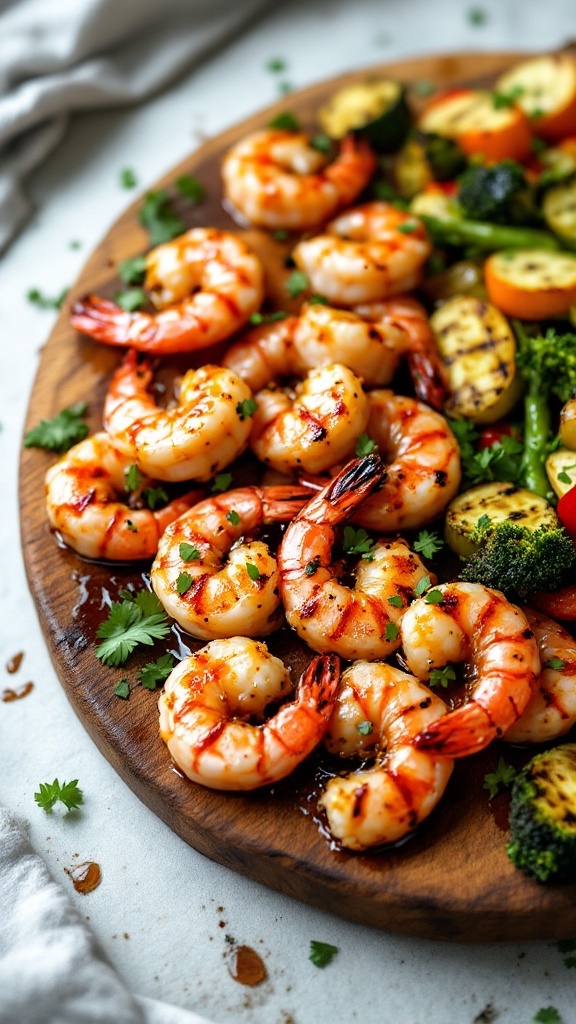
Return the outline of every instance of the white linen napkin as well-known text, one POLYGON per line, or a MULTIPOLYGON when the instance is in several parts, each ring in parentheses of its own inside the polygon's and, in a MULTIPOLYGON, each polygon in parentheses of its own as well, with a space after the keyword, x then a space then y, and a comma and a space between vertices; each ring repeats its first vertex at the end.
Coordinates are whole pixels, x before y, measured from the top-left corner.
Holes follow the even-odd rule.
POLYGON ((210 1024, 205 1018, 151 999, 131 996, 104 956, 68 894, 51 876, 43 860, 33 850, 21 826, 9 812, 0 807, 0 1021, 4 1024, 210 1024))
POLYGON ((149 96, 228 39, 271 0, 87 0, 0 0, 0 252, 10 242, 31 211, 22 183, 25 175, 38 166, 63 136, 70 111, 131 104, 149 96))

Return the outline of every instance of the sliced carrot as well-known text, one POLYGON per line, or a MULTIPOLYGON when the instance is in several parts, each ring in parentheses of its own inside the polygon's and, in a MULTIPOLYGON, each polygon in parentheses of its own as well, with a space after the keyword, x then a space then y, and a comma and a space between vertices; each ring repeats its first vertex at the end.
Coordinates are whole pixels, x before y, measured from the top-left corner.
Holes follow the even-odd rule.
POLYGON ((576 256, 568 253, 526 249, 493 253, 485 262, 485 283, 490 301, 506 315, 531 320, 543 319, 566 311, 576 300, 576 256))
POLYGON ((496 104, 494 94, 485 90, 460 89, 451 91, 433 100, 422 114, 419 123, 420 129, 456 139, 467 155, 481 154, 487 161, 496 162, 507 158, 523 161, 530 154, 531 132, 529 122, 521 108, 513 104, 501 106, 496 104))
POLYGON ((576 131, 576 61, 566 53, 538 57, 522 62, 500 77, 496 87, 498 93, 514 97, 516 103, 522 108, 529 119, 534 133, 552 141, 563 139, 576 131))

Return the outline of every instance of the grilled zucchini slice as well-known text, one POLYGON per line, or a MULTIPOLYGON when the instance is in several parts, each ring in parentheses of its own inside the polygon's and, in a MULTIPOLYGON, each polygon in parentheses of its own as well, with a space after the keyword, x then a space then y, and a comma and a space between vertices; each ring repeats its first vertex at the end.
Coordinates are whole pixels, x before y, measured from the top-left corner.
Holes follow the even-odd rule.
POLYGON ((468 559, 480 548, 470 538, 481 516, 487 515, 493 524, 508 520, 533 530, 541 526, 558 527, 558 520, 555 512, 545 499, 525 489, 506 482, 490 482, 473 488, 457 496, 448 506, 445 523, 445 539, 450 548, 459 555, 468 559))
POLYGON ((458 295, 446 302, 431 317, 430 322, 445 369, 448 384, 446 408, 450 416, 467 418, 479 423, 492 423, 506 415, 519 398, 522 386, 516 371, 516 343, 513 333, 504 316, 492 304, 470 295, 458 295))
POLYGON ((497 92, 514 98, 516 103, 521 107, 529 119, 533 132, 547 139, 556 140, 574 134, 576 122, 576 61, 568 54, 555 54, 533 58, 518 64, 499 78, 496 87, 497 92))
POLYGON ((512 787, 510 817, 511 837, 507 847, 508 856, 516 866, 542 883, 565 882, 576 882, 576 744, 565 744, 539 754, 532 758, 515 779, 512 787))
POLYGON ((551 230, 571 246, 576 246, 576 176, 569 180, 549 189, 545 194, 542 206, 542 212, 547 223, 551 230))
POLYGON ((331 138, 340 139, 350 132, 360 132, 378 153, 391 153, 402 145, 411 126, 411 115, 406 101, 405 90, 401 83, 391 79, 371 79, 344 87, 336 92, 318 112, 318 119, 323 129, 331 138))

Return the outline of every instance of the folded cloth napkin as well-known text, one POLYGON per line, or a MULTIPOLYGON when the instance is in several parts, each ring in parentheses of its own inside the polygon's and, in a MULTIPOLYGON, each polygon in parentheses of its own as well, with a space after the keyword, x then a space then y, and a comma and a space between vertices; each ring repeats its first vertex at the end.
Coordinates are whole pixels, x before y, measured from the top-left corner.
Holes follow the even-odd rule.
POLYGON ((67 116, 71 111, 130 104, 149 96, 226 40, 272 0, 88 0, 0 0, 0 251, 9 243, 31 211, 22 186, 23 177, 40 164, 66 131, 67 116))
POLYGON ((131 996, 104 956, 69 896, 51 876, 44 862, 33 850, 21 826, 9 812, 0 807, 0 1021, 4 1024, 148 1024, 210 1024, 204 1017, 149 999, 131 996))

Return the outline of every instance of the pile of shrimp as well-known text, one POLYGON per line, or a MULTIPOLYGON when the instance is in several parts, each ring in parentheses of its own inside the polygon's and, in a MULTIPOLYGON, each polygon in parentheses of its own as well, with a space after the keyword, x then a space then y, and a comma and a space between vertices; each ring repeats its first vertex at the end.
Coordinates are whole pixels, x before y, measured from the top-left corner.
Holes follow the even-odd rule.
POLYGON ((368 143, 350 135, 332 160, 313 147, 304 132, 267 129, 250 135, 225 154, 222 170, 225 201, 241 222, 261 231, 304 231, 291 255, 315 292, 295 315, 266 316, 266 270, 240 233, 199 226, 147 254, 145 283, 152 311, 127 312, 108 299, 89 294, 74 303, 71 324, 100 343, 126 350, 108 386, 101 431, 69 450, 46 474, 46 495, 49 524, 83 558, 151 562, 150 585, 170 616, 194 639, 207 642, 173 669, 160 696, 160 734, 177 766, 195 783, 221 790, 249 790, 282 780, 322 742, 332 758, 350 759, 350 770, 328 781, 318 807, 337 843, 356 851, 395 842, 412 832, 434 809, 446 789, 456 759, 480 751, 498 736, 526 743, 558 736, 576 722, 576 646, 566 632, 543 615, 511 605, 500 593, 477 584, 438 581, 401 532, 421 529, 440 516, 461 485, 460 448, 443 414, 443 373, 425 309, 410 292, 419 285, 431 245, 422 222, 385 202, 357 202, 377 167, 368 143), (209 362, 185 372, 164 405, 158 405, 153 376, 162 356, 207 350, 209 362), (262 639, 287 624, 310 650, 311 661, 298 682, 262 639), (249 448, 261 467, 260 482, 213 493, 214 480, 249 448), (452 708, 429 685, 435 668, 463 663, 467 696, 452 708), (397 395, 392 386, 403 359, 412 377, 414 395, 397 395), (541 667, 561 656, 563 671, 541 667), (213 357, 215 342, 228 344, 222 357, 213 357), (159 508, 146 503, 149 494, 161 495, 159 508))

